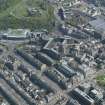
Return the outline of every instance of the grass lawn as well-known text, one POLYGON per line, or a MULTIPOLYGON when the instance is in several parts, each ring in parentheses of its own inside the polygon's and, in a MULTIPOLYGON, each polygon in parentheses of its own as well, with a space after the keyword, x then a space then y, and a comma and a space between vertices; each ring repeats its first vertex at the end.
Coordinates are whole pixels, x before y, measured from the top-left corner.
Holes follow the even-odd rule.
POLYGON ((0 18, 2 18, 9 14, 18 3, 22 1, 23 0, 8 0, 9 4, 8 3, 9 7, 8 5, 5 9, 1 10, 3 9, 0 9, 0 18))
POLYGON ((43 5, 43 0, 12 0, 10 1, 14 1, 8 8, 1 12, 0 13, 0 29, 15 28, 25 28, 34 29, 45 28, 52 29, 53 27, 52 28, 52 23, 54 20, 53 8, 52 6, 47 4, 43 5), (36 8, 40 10, 41 12, 41 16, 28 16, 27 8, 29 7, 36 8))
POLYGON ((102 86, 105 86, 105 75, 100 75, 99 77, 98 75, 96 79, 98 84, 102 86))
MULTIPOLYGON (((21 2, 17 4, 13 10, 10 12, 13 13, 14 16, 19 17, 23 17, 27 15, 26 7, 27 9, 25 2, 21 1, 21 2)), ((12 14, 11 13, 11 15, 12 15, 12 14)))

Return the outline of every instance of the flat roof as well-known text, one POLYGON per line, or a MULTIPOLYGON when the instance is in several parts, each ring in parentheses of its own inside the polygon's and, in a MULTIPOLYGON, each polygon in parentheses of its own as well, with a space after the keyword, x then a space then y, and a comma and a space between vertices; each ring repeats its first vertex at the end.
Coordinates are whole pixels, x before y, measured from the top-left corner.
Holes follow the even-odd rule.
POLYGON ((28 29, 9 29, 6 31, 1 32, 2 34, 8 37, 15 37, 19 38, 22 37, 26 37, 26 34, 30 32, 30 30, 28 29))
POLYGON ((89 23, 93 28, 100 31, 104 31, 105 29, 105 19, 98 18, 98 19, 91 21, 89 23))

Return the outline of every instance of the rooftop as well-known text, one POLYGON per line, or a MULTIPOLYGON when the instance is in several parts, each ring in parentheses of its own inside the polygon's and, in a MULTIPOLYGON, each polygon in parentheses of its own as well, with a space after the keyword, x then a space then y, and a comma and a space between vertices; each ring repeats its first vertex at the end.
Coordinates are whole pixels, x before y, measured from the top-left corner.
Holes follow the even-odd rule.
POLYGON ((93 28, 99 31, 104 31, 105 29, 105 19, 98 18, 98 19, 91 21, 89 23, 93 28))

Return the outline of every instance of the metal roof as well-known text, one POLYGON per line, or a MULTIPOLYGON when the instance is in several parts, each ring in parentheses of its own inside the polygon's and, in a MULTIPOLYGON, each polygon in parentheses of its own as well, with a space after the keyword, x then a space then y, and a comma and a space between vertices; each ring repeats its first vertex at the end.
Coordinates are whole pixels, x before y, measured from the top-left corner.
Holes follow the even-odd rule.
POLYGON ((102 31, 104 31, 105 29, 105 19, 97 18, 99 19, 94 20, 89 22, 90 25, 97 30, 102 31))

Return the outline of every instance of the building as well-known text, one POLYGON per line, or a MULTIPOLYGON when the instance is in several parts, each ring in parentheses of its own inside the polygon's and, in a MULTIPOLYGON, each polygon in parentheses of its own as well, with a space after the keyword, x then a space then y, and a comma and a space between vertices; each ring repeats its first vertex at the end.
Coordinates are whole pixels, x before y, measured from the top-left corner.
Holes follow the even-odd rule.
POLYGON ((74 70, 68 67, 66 66, 68 65, 55 65, 56 69, 68 78, 70 78, 74 76, 75 74, 76 76, 76 72, 74 72, 74 70))
POLYGON ((99 18, 97 19, 89 22, 89 24, 92 28, 93 27, 96 32, 102 35, 102 38, 105 38, 105 19, 99 18))
POLYGON ((40 16, 41 14, 40 10, 36 8, 28 8, 27 11, 29 16, 40 16))
POLYGON ((42 62, 37 59, 36 59, 32 56, 25 52, 24 50, 20 49, 16 49, 16 51, 15 52, 23 58, 33 66, 37 68, 38 70, 42 70, 42 69, 46 68, 46 65, 42 63, 42 62))
POLYGON ((72 98, 70 98, 66 104, 67 105, 80 105, 78 101, 72 98))
POLYGON ((45 81, 41 80, 37 75, 33 73, 30 78, 30 79, 32 82, 33 83, 36 85, 37 85, 42 89, 43 89, 49 93, 51 92, 54 93, 54 91, 50 86, 45 83, 45 81))
POLYGON ((63 74, 62 74, 56 70, 54 69, 52 70, 47 70, 44 72, 46 76, 59 85, 62 89, 66 89, 67 88, 66 83, 66 79, 63 74))
POLYGON ((4 39, 12 40, 16 40, 20 39, 22 39, 20 40, 25 39, 30 36, 30 30, 28 29, 9 29, 6 31, 1 32, 1 36, 2 35, 4 39))
POLYGON ((35 57, 39 60, 45 64, 49 66, 54 65, 55 61, 51 58, 45 54, 40 52, 38 52, 35 57))
POLYGON ((62 3, 65 8, 66 6, 69 7, 76 5, 81 3, 81 0, 63 0, 62 3))
POLYGON ((77 88, 73 90, 72 93, 73 97, 77 100, 78 100, 79 103, 81 103, 81 105, 94 105, 95 102, 93 102, 95 101, 84 92, 77 88))
POLYGON ((42 49, 44 50, 40 51, 46 54, 50 57, 55 60, 60 60, 60 55, 56 50, 52 49, 51 49, 45 48, 47 49, 42 49))

